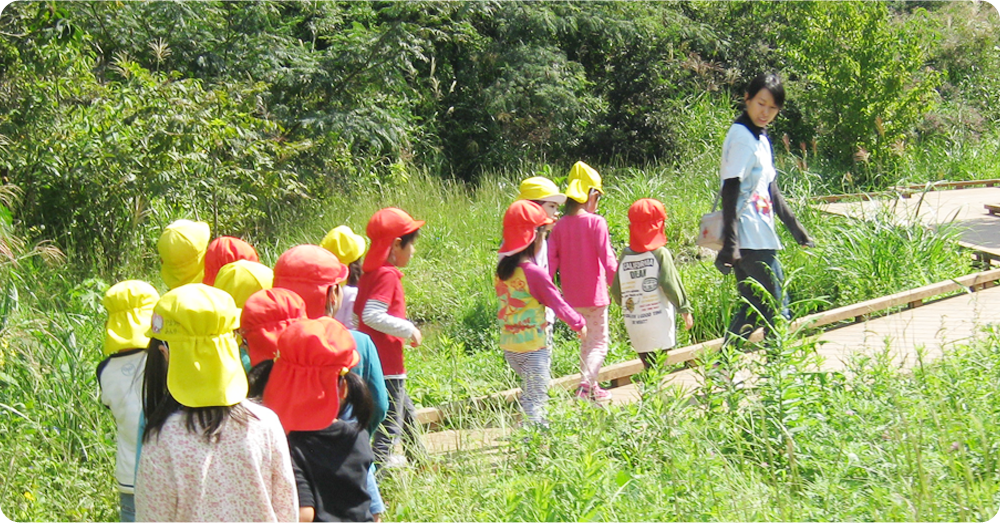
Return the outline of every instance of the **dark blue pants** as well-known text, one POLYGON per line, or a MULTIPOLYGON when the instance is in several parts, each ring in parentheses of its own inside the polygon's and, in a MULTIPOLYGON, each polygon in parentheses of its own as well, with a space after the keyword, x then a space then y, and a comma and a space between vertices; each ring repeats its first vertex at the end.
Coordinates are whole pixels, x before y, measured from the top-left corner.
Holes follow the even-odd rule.
POLYGON ((741 258, 734 266, 740 296, 744 299, 739 306, 727 330, 726 339, 727 343, 734 338, 746 338, 758 327, 765 326, 765 335, 770 331, 769 326, 774 324, 775 308, 780 308, 780 314, 788 319, 790 315, 788 309, 788 298, 783 292, 782 286, 784 278, 783 272, 775 250, 762 250, 740 249, 741 258), (762 300, 759 287, 751 282, 757 282, 775 300, 762 300))

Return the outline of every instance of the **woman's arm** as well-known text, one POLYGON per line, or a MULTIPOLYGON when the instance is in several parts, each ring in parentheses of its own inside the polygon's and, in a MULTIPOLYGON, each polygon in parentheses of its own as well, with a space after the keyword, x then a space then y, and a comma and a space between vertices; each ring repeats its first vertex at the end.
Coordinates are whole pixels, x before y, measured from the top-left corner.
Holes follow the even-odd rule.
POLYGON ((736 206, 740 190, 741 180, 737 178, 727 178, 723 184, 721 192, 723 219, 723 247, 716 257, 715 264, 719 271, 727 275, 740 258, 737 234, 737 219, 736 206))
POLYGON ((799 245, 807 247, 813 247, 814 243, 800 223, 792 210, 787 204, 775 181, 772 181, 769 185, 769 190, 771 197, 774 212, 789 230, 795 240, 799 245))

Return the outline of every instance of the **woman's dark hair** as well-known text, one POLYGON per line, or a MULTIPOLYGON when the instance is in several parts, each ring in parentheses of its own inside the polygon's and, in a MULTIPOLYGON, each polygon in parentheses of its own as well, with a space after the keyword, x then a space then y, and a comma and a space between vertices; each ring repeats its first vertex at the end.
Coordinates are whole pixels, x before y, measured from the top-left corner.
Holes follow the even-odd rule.
POLYGON ((496 271, 496 275, 501 281, 505 281, 512 277, 520 262, 526 257, 533 257, 537 251, 537 235, 542 234, 543 226, 536 228, 536 236, 535 240, 521 251, 504 257, 498 263, 496 271))
POLYGON ((361 276, 363 271, 362 268, 362 260, 361 259, 353 261, 348 265, 349 269, 349 274, 346 283, 348 286, 352 286, 356 287, 361 276))
POLYGON ((260 404, 263 397, 264 391, 268 382, 270 374, 273 368, 274 360, 265 360, 260 362, 251 369, 247 376, 249 385, 248 398, 260 404))
POLYGON ((400 247, 405 247, 411 243, 411 242, 415 241, 419 234, 420 230, 418 229, 410 233, 399 237, 401 241, 400 247))
POLYGON ((748 99, 754 98, 761 89, 767 89, 771 94, 775 103, 779 108, 783 107, 785 100, 785 91, 782 83, 779 77, 774 73, 760 73, 752 80, 747 88, 746 93, 748 99))
POLYGON ((341 406, 338 418, 343 417, 344 409, 349 405, 351 406, 353 415, 357 422, 359 428, 367 428, 369 425, 374 412, 374 401, 370 390, 362 377, 354 372, 349 372, 341 378, 346 379, 348 392, 345 400, 341 406))

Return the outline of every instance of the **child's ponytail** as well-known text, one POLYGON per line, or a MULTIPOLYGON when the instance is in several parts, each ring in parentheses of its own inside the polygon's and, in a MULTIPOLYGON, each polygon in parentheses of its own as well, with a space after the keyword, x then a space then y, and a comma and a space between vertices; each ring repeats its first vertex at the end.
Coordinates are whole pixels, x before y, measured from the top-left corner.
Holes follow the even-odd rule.
POLYGON ((537 249, 537 241, 534 241, 523 250, 504 257, 499 262, 496 271, 496 275, 501 281, 505 281, 512 277, 520 262, 526 258, 535 256, 537 249))
POLYGON ((353 417, 357 420, 358 428, 361 429, 369 427, 374 411, 374 401, 367 385, 361 376, 353 372, 349 372, 342 377, 346 380, 348 392, 345 400, 341 406, 338 418, 342 418, 346 407, 351 405, 353 417))

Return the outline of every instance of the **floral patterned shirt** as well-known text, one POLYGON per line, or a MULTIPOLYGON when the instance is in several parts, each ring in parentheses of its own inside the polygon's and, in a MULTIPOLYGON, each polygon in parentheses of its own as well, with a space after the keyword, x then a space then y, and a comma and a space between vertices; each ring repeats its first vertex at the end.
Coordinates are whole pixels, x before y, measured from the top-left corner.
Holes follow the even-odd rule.
POLYGON ((225 424, 219 441, 210 444, 199 434, 188 433, 184 416, 180 411, 167 419, 159 433, 144 444, 136 477, 135 497, 137 521, 298 521, 297 493, 287 441, 278 417, 267 408, 245 400, 241 403, 255 416, 246 424, 229 421, 225 424))

